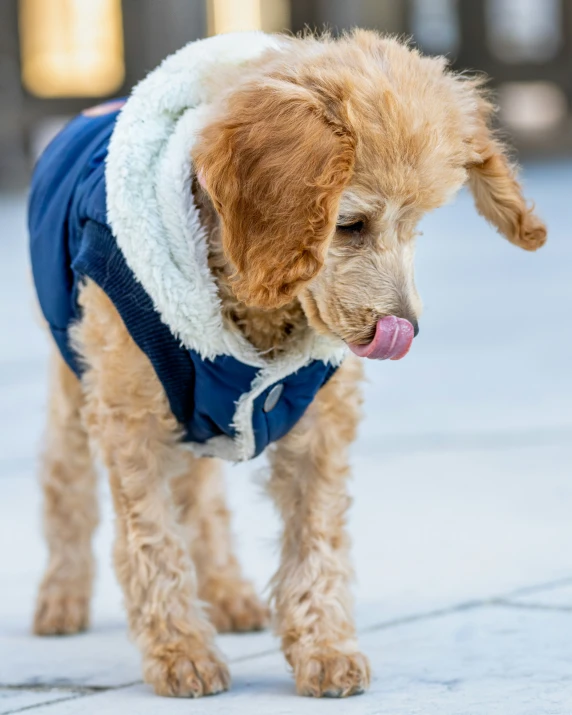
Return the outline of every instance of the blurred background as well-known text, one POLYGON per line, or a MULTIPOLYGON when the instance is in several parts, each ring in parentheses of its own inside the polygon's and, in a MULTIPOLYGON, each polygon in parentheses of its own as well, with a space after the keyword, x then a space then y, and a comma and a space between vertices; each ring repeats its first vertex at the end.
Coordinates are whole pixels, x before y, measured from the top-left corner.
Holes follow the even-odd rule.
POLYGON ((570 111, 572 99, 572 0, 1 0, 0 5, 0 188, 24 187, 35 156, 65 119, 100 99, 125 93, 164 57, 187 42, 214 33, 258 28, 269 31, 293 31, 327 26, 336 32, 356 25, 410 36, 425 52, 448 55, 457 69, 478 69, 490 74, 492 85, 497 88, 501 110, 499 119, 510 131, 514 144, 522 156, 554 155, 572 150, 570 111))
MULTIPOLYGON (((22 698, 25 705, 50 697, 47 686, 103 690, 140 679, 138 656, 126 638, 121 598, 111 569, 112 511, 110 495, 102 479, 102 525, 94 543, 99 560, 92 633, 49 643, 28 635, 35 592, 47 555, 40 533, 40 490, 37 484, 37 456, 45 423, 49 340, 40 327, 27 263, 26 188, 34 159, 60 126, 83 108, 126 93, 167 55, 191 40, 219 32, 257 28, 293 31, 327 26, 334 32, 357 25, 410 36, 425 52, 448 55, 455 68, 485 71, 498 95, 500 127, 523 166, 524 191, 548 225, 549 243, 531 255, 502 240, 475 211, 469 193, 423 219, 416 259, 417 282, 425 305, 419 336, 406 360, 391 363, 366 360, 365 417, 352 452, 354 504, 349 519, 356 573, 357 620, 372 660, 387 712, 465 713, 513 712, 570 715, 572 695, 570 676, 572 499, 572 333, 569 328, 572 305, 572 200, 572 0, 0 0, 0 653, 11 655, 0 659, 0 714, 18 711, 1 698, 22 698), (423 617, 450 608, 450 621, 423 617), (408 700, 403 709, 396 707, 391 692, 408 700), (419 706, 425 694, 437 709, 419 706), (485 705, 471 707, 477 696, 485 705)), ((248 476, 265 463, 261 460, 227 469, 229 497, 241 556, 247 574, 263 589, 276 567, 278 519, 248 476)), ((225 652, 246 661, 244 652, 269 654, 276 646, 268 634, 223 640, 225 652)), ((265 663, 254 660, 242 679, 257 684, 265 663)), ((276 658, 276 679, 287 678, 282 660, 276 658)), ((264 712, 288 712, 274 701, 264 712)), ((118 712, 157 712, 128 706, 118 712)), ((308 712, 302 704, 297 702, 292 712, 308 712)))

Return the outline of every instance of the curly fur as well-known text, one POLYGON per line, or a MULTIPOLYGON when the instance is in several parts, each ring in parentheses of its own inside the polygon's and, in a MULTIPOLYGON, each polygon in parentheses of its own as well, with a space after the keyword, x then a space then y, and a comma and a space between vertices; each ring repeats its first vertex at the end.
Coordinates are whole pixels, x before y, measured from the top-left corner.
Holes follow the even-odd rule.
MULTIPOLYGON (((360 30, 340 39, 290 38, 271 43, 260 57, 213 74, 209 86, 210 112, 192 152, 207 190, 187 176, 184 184, 195 197, 225 327, 271 361, 310 331, 339 340, 363 342, 371 339, 377 319, 391 313, 416 320, 422 310, 413 277, 415 226, 424 213, 446 203, 467 180, 479 212, 513 243, 530 251, 543 245, 547 231, 526 202, 504 149, 489 128, 492 109, 479 82, 449 72, 443 59, 428 59, 400 42, 360 30)), ((69 633, 87 627, 92 574, 90 540, 96 521, 94 482, 87 437, 98 448, 108 466, 117 517, 116 570, 123 589, 131 631, 143 655, 144 676, 160 694, 194 697, 227 689, 230 677, 214 643, 214 631, 264 628, 269 613, 242 576, 234 554, 217 461, 192 458, 179 447, 180 430, 149 362, 132 341, 110 301, 95 284, 87 282, 80 295, 83 317, 74 330, 74 341, 88 369, 81 386, 58 357, 52 382, 47 445, 43 463, 46 533, 51 557, 39 592, 35 629, 40 634, 69 633)), ((284 522, 280 567, 272 583, 275 625, 301 694, 344 696, 364 691, 371 677, 367 660, 358 650, 349 587, 351 572, 345 516, 349 501, 345 486, 349 473, 347 453, 359 419, 360 364, 349 358, 317 396, 298 425, 269 450, 271 473, 268 489, 284 522)))

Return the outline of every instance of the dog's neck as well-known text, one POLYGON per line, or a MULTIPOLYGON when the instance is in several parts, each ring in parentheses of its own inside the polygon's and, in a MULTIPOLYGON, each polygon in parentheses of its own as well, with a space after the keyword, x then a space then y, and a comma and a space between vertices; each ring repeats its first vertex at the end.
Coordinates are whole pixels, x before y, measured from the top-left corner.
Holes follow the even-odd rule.
POLYGON ((234 269, 224 254, 221 237, 220 220, 208 196, 195 180, 192 191, 199 211, 201 222, 207 231, 209 251, 208 256, 209 267, 214 277, 220 298, 223 320, 227 329, 238 331, 259 351, 271 359, 284 352, 308 330, 308 322, 299 301, 295 300, 282 308, 271 310, 266 310, 248 306, 238 300, 232 290, 231 276, 234 269))

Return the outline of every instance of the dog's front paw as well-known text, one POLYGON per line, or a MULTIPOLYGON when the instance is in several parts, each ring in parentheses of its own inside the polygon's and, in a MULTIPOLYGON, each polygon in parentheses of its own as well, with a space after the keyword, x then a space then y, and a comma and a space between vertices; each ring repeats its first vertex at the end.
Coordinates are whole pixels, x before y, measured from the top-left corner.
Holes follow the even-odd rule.
POLYGON ((209 619, 219 633, 228 632, 240 632, 259 631, 264 629, 268 626, 270 614, 268 607, 257 595, 251 583, 247 581, 234 579, 212 579, 205 583, 200 592, 201 600, 208 602, 208 613, 209 619))
POLYGON ((299 652, 293 662, 297 693, 301 695, 316 697, 345 697, 362 693, 370 686, 370 668, 368 659, 359 652, 345 653, 330 647, 317 650, 299 652))
POLYGON ((34 633, 38 635, 68 635, 80 632, 86 629, 89 623, 89 594, 85 593, 83 589, 74 587, 74 585, 61 583, 55 584, 44 583, 40 588, 38 595, 33 627, 34 633))
POLYGON ((230 683, 230 676, 227 666, 223 663, 215 652, 204 647, 192 647, 185 643, 172 643, 159 646, 144 658, 144 678, 146 682, 152 685, 158 695, 176 697, 188 697, 192 698, 216 694, 229 689, 230 683))

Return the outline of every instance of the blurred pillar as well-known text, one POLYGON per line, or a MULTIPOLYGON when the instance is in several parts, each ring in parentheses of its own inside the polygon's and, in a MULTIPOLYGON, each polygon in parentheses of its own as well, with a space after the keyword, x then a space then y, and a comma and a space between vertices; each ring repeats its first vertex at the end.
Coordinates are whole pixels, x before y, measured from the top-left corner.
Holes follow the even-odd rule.
POLYGON ((261 26, 264 31, 271 32, 277 32, 291 29, 291 5, 290 0, 261 0, 261 26))
POLYGON ((66 0, 19 0, 19 19, 22 66, 22 80, 28 92, 41 97, 82 97, 106 96, 116 91, 123 84, 124 70, 121 0, 102 0, 89 4, 73 2, 66 0))
POLYGON ((458 0, 410 0, 410 6, 409 29, 414 39, 415 44, 425 53, 432 54, 444 54, 450 57, 458 51, 460 43, 460 28, 458 10, 458 0))
POLYGON ((209 35, 239 31, 256 30, 262 30, 268 32, 280 32, 290 28, 290 0, 206 0, 208 23, 208 31, 209 35))
POLYGON ((262 24, 261 11, 261 4, 260 0, 207 0, 208 35, 223 34, 231 32, 257 30, 261 29, 262 24))

